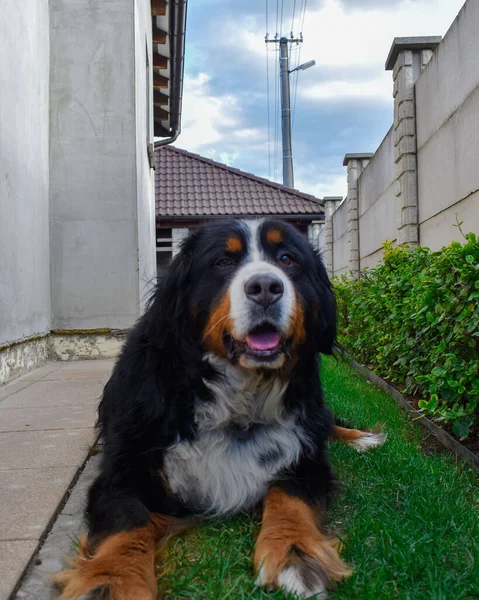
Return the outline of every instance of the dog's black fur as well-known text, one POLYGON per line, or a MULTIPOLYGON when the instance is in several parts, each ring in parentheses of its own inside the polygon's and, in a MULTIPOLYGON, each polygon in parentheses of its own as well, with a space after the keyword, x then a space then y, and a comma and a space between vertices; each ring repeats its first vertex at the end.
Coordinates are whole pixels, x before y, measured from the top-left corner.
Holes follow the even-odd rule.
POLYGON ((190 234, 152 298, 147 311, 131 331, 103 393, 97 421, 104 449, 99 473, 88 494, 87 512, 90 530, 70 568, 55 577, 64 588, 62 600, 154 600, 157 594, 154 570, 156 544, 185 523, 205 516, 230 514, 263 503, 263 521, 254 556, 258 585, 280 587, 305 599, 324 592, 352 572, 339 557, 338 544, 321 533, 318 526, 336 481, 328 459, 327 444, 330 437, 352 443, 366 435, 363 449, 385 441, 367 432, 338 428, 324 402, 319 373, 319 353, 332 354, 336 331, 336 315, 333 291, 322 262, 302 234, 285 222, 266 219, 262 221, 219 221, 190 234))
MULTIPOLYGON (((210 225, 190 235, 172 264, 165 279, 160 282, 148 310, 131 332, 104 391, 100 407, 98 424, 104 446, 101 472, 90 491, 87 510, 92 538, 102 538, 113 533, 141 526, 149 520, 151 512, 181 517, 196 513, 194 507, 184 505, 168 492, 160 476, 165 450, 177 441, 195 438, 194 406, 198 399, 208 400, 209 394, 204 382, 218 376, 208 362, 204 361, 201 341, 210 310, 217 296, 234 274, 234 268, 226 271, 214 266, 223 254, 228 236, 240 230, 237 222, 223 222, 210 225)), ((318 373, 318 352, 331 354, 336 331, 335 303, 330 283, 321 259, 294 228, 283 223, 270 222, 286 234, 284 244, 296 257, 295 268, 288 273, 303 304, 307 338, 298 350, 284 402, 287 413, 297 413, 314 446, 314 452, 304 452, 299 463, 273 483, 293 494, 315 502, 327 500, 334 481, 325 447, 334 421, 323 402, 323 394, 318 373)), ((264 243, 273 260, 274 250, 264 243)))

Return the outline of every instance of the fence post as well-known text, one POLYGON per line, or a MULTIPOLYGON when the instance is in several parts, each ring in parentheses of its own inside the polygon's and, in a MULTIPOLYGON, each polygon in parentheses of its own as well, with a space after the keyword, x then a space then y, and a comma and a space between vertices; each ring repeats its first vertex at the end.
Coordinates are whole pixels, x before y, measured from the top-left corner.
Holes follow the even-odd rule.
POLYGON ((324 248, 322 256, 329 277, 334 276, 334 269, 333 254, 334 250, 333 229, 333 215, 337 207, 344 198, 341 196, 331 196, 329 197, 324 197, 323 201, 325 208, 324 239, 324 248))
POLYGON ((396 213, 397 241, 398 245, 408 244, 414 246, 419 244, 419 223, 418 212, 419 206, 417 176, 416 110, 415 97, 415 83, 432 56, 433 52, 442 40, 440 36, 395 38, 386 62, 386 70, 393 70, 394 124, 394 151, 396 190, 396 213))
POLYGON ((358 277, 360 272, 359 235, 359 187, 358 180, 363 170, 367 165, 373 154, 371 153, 350 153, 345 155, 342 165, 347 167, 347 181, 348 187, 346 200, 347 206, 348 238, 348 271, 354 277, 358 277))

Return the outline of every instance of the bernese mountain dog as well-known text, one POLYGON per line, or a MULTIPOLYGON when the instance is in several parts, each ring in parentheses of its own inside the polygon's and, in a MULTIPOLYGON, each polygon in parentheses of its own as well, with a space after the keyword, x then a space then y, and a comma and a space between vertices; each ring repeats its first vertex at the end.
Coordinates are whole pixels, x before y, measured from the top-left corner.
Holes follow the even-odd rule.
POLYGON ((87 518, 90 530, 70 568, 57 576, 65 600, 154 600, 157 596, 155 549, 167 535, 202 517, 222 517, 261 506, 263 521, 253 556, 257 585, 298 594, 298 598, 322 597, 338 581, 350 576, 351 570, 340 558, 338 541, 322 533, 321 525, 335 480, 328 458, 327 439, 340 439, 363 450, 384 442, 382 434, 339 427, 324 403, 319 374, 319 353, 331 354, 336 332, 335 298, 323 263, 302 234, 285 222, 270 219, 217 221, 190 234, 156 291, 148 309, 130 333, 104 391, 99 410, 99 428, 104 448, 100 471, 88 494, 87 518))

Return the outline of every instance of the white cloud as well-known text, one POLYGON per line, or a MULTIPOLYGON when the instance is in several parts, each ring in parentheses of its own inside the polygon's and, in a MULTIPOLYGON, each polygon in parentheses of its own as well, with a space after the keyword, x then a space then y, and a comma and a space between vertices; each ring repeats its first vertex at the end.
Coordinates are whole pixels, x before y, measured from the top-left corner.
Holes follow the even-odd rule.
POLYGON ((216 142, 220 142, 225 136, 225 129, 233 129, 239 126, 241 113, 236 96, 230 95, 216 96, 210 89, 210 79, 208 75, 201 73, 196 77, 185 77, 184 86, 182 114, 182 121, 181 146, 195 152, 202 146, 216 142))
MULTIPOLYGON (((341 0, 327 0, 317 9, 308 9, 304 23, 304 42, 301 47, 301 62, 312 59, 316 59, 317 67, 300 75, 299 93, 308 96, 308 88, 315 84, 318 76, 324 75, 324 68, 329 74, 335 70, 355 67, 376 71, 376 76, 364 84, 370 90, 359 95, 384 97, 388 76, 384 71, 384 65, 394 37, 444 35, 463 5, 465 0, 402 0, 393 6, 387 6, 388 0, 384 0, 384 7, 366 7, 358 0, 353 8, 342 4, 341 0)), ((264 21, 246 14, 239 23, 233 15, 229 21, 222 12, 221 21, 215 29, 214 47, 209 39, 204 42, 221 54, 221 49, 238 48, 238 61, 257 65, 265 62, 264 21)), ((338 97, 343 98, 348 89, 335 85, 322 94, 312 96, 329 99, 337 89, 338 97)), ((270 44, 270 74, 273 78, 277 46, 270 44)), ((353 80, 345 79, 353 98, 357 96, 353 80)), ((292 19, 285 13, 285 27, 289 28, 292 19)), ((297 48, 293 47, 293 58, 291 66, 295 66, 294 60, 298 55, 297 48)), ((270 28, 276 25, 270 16, 270 28)), ((272 29, 269 33, 271 40, 275 33, 272 29)), ((289 35, 289 29, 281 34, 289 35)))
POLYGON ((313 195, 319 198, 322 198, 326 196, 341 196, 345 197, 347 193, 347 187, 346 178, 343 173, 319 173, 317 182, 314 180, 309 173, 305 178, 306 173, 295 176, 295 188, 302 191, 313 195))
POLYGON ((342 5, 339 0, 328 0, 318 11, 308 11, 305 21, 302 60, 316 59, 317 64, 315 68, 316 74, 321 74, 321 67, 328 69, 328 73, 334 72, 334 68, 339 69, 349 68, 350 79, 315 82, 313 70, 300 74, 299 97, 323 99, 367 97, 374 98, 391 98, 392 92, 391 74, 384 71, 384 65, 394 37, 437 35, 444 35, 464 3, 464 0, 405 0, 392 8, 351 9, 342 5), (369 73, 373 70, 378 75, 358 82, 351 67, 355 67, 369 73))
POLYGON ((392 8, 361 9, 359 4, 357 9, 349 9, 341 4, 339 0, 327 0, 320 10, 308 11, 305 21, 304 33, 303 56, 315 58, 319 66, 383 66, 394 37, 437 35, 444 35, 463 4, 465 0, 405 0, 392 8))
MULTIPOLYGON (((306 110, 314 103, 344 102, 345 110, 359 98, 376 106, 379 101, 392 103, 392 74, 384 71, 384 64, 394 37, 434 35, 444 35, 463 5, 465 0, 404 0, 392 6, 388 0, 366 8, 358 1, 346 6, 338 0, 327 0, 316 9, 308 8, 304 28, 304 41, 300 55, 301 63, 315 58, 317 66, 300 74, 296 111, 306 110)), ((241 73, 251 65, 251 77, 258 77, 258 67, 265 64, 264 20, 246 15, 239 20, 236 12, 229 20, 222 11, 221 19, 211 10, 210 28, 216 31, 214 45, 210 36, 206 35, 203 44, 199 35, 193 51, 200 59, 202 73, 185 78, 182 118, 182 133, 177 144, 188 149, 264 176, 268 166, 268 145, 267 124, 253 128, 243 113, 241 101, 251 84, 247 77, 235 82, 227 92, 216 93, 213 69, 216 59, 228 50, 228 65, 232 72, 241 65, 241 73)), ((345 178, 334 161, 328 161, 327 167, 318 170, 313 162, 318 150, 312 147, 301 154, 311 156, 310 168, 303 170, 296 164, 296 188, 319 196, 345 194, 345 178)), ((274 99, 275 71, 271 51, 270 72, 270 91, 274 99)), ((336 141, 347 134, 341 127, 341 118, 339 113, 336 141)), ((294 50, 291 67, 296 66, 299 52, 294 50)), ((291 21, 290 17, 284 21, 289 29, 291 21)), ((193 20, 187 26, 195 27, 193 20)))
POLYGON ((184 84, 184 95, 182 111, 182 133, 176 144, 193 152, 199 152, 209 157, 233 166, 241 156, 241 148, 248 147, 248 152, 255 152, 268 153, 266 129, 251 128, 243 115, 238 98, 231 94, 217 95, 211 88, 209 76, 201 72, 197 77, 186 77, 184 84))
POLYGON ((362 81, 326 81, 311 85, 301 90, 301 96, 305 98, 323 100, 329 100, 355 98, 387 99, 392 101, 392 93, 390 77, 386 74, 375 79, 362 81))

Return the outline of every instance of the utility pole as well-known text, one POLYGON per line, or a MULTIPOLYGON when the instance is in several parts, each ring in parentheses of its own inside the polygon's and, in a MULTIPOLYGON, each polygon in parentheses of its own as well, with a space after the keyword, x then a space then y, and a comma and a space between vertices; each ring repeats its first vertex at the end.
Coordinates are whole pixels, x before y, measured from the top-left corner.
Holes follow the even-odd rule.
POLYGON ((289 187, 294 188, 291 133, 290 87, 289 74, 288 47, 289 40, 285 37, 281 37, 280 42, 280 68, 281 90, 281 111, 282 133, 283 167, 283 184, 289 187))
POLYGON ((265 38, 265 43, 279 43, 280 47, 280 58, 281 106, 282 140, 283 168, 283 185, 293 188, 294 184, 291 130, 290 86, 290 73, 297 70, 303 70, 314 65, 316 61, 310 61, 297 67, 290 71, 288 53, 289 45, 294 43, 298 44, 303 42, 302 33, 299 38, 294 38, 292 32, 290 37, 279 37, 277 33, 273 39, 268 39, 268 33, 265 38))

